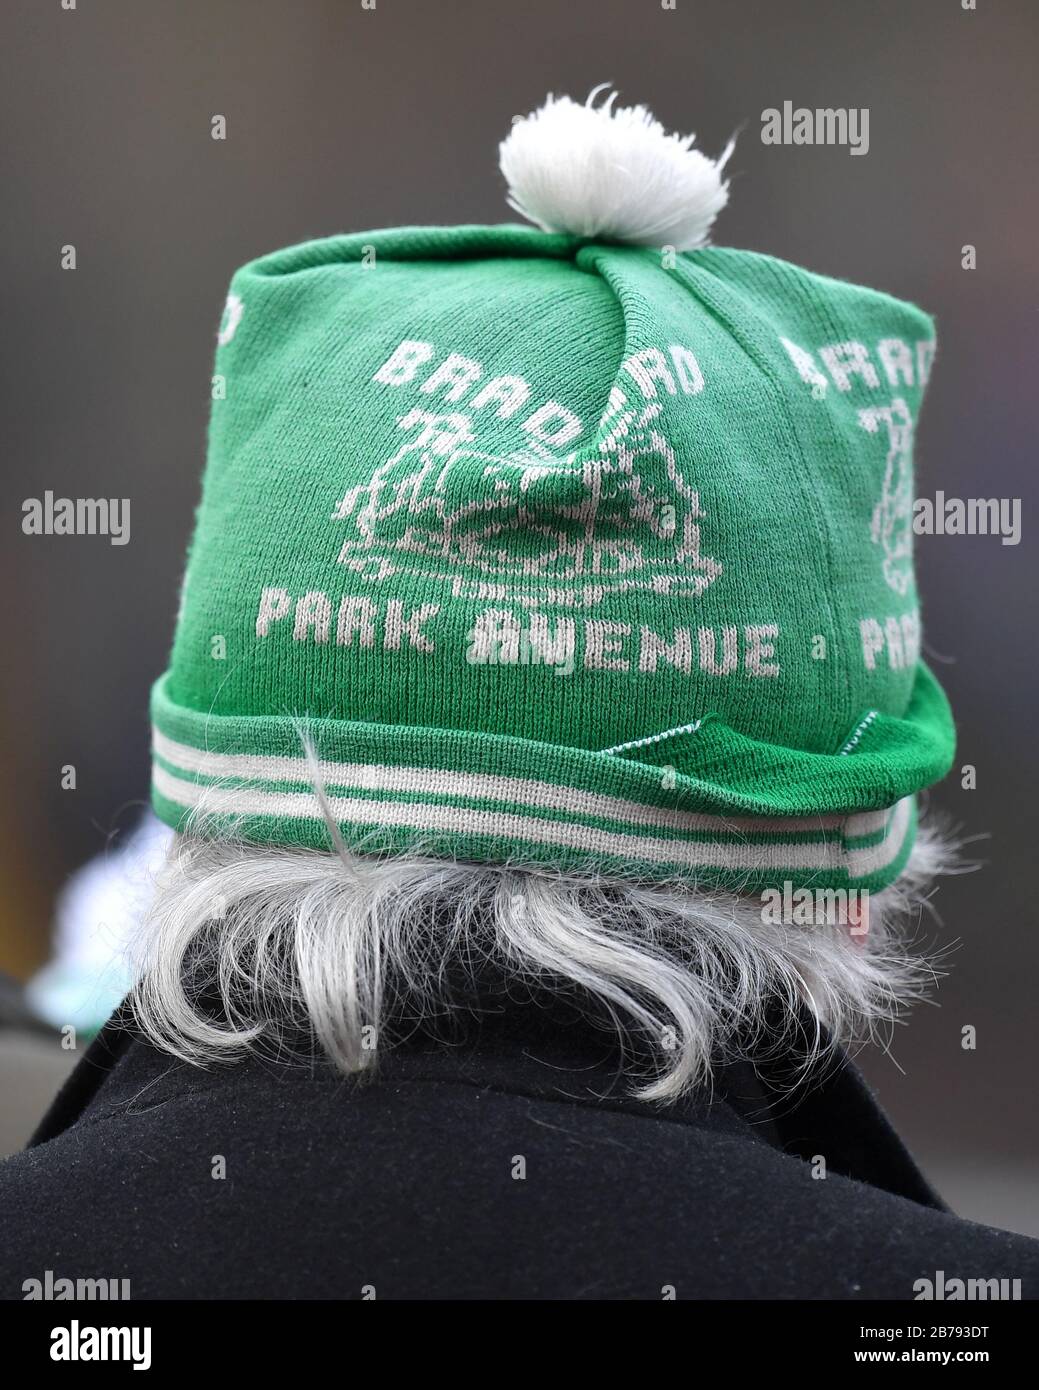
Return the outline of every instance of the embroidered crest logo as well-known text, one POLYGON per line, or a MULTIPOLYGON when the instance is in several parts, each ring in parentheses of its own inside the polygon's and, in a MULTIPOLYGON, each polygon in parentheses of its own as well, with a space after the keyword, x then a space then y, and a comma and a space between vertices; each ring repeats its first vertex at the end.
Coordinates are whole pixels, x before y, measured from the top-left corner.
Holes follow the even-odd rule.
POLYGON ((886 430, 888 445, 881 497, 874 510, 871 522, 871 539, 883 552, 882 568, 885 580, 893 592, 905 596, 912 581, 912 524, 913 502, 912 453, 913 422, 908 406, 902 398, 896 398, 888 405, 860 409, 858 413, 859 424, 871 434, 878 433, 882 423, 886 430))
POLYGON ((481 450, 472 415, 458 412, 433 413, 417 408, 398 418, 398 428, 408 435, 397 451, 377 468, 368 482, 349 489, 332 516, 350 524, 338 560, 372 583, 402 572, 450 582, 454 596, 498 599, 575 608, 595 606, 607 595, 634 590, 697 597, 723 572, 721 563, 702 552, 700 524, 704 517, 698 491, 690 486, 659 423, 659 403, 627 413, 590 458, 575 453, 561 459, 537 444, 506 455, 481 450))

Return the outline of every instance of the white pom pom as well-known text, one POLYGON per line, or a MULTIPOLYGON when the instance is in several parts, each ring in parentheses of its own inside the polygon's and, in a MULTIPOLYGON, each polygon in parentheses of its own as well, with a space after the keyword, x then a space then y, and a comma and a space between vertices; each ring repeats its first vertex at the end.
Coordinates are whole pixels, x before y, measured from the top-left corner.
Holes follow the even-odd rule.
POLYGON ((728 200, 728 186, 720 176, 733 147, 731 143, 716 162, 692 147, 696 136, 669 134, 645 106, 614 107, 615 92, 597 107, 594 100, 604 87, 595 88, 583 106, 566 97, 549 97, 541 108, 516 122, 499 149, 500 166, 509 186, 508 201, 516 211, 543 229, 616 242, 689 250, 705 245, 713 220, 728 200))

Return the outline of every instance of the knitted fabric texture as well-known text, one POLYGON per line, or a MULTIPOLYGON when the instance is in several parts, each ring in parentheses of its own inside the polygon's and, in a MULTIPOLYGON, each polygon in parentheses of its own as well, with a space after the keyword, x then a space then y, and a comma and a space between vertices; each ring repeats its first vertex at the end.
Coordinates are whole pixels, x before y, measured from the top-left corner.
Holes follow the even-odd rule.
POLYGON ((780 884, 878 889, 897 877, 914 840, 914 793, 946 774, 954 751, 951 717, 942 691, 920 658, 920 622, 912 559, 913 433, 934 350, 933 322, 914 306, 749 252, 714 247, 680 254, 507 226, 391 230, 316 241, 253 261, 234 276, 218 338, 209 455, 170 667, 153 689, 155 811, 175 828, 198 806, 254 840, 331 848, 321 800, 349 846, 374 853, 406 851, 710 880, 750 890, 780 884), (314 747, 325 797, 317 796, 302 740, 314 747))

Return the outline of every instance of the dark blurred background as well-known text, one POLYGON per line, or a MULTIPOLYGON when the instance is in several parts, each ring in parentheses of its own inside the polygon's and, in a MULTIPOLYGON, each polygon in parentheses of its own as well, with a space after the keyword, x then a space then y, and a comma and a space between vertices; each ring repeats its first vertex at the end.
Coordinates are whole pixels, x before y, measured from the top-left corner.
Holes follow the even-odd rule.
POLYGON ((930 1174, 963 1214, 1039 1234, 1035 876, 1036 551, 1031 532, 1036 429, 1036 85, 1039 9, 1031 0, 870 0, 679 0, 668 10, 657 0, 376 0, 151 0, 3 0, 2 74, 4 497, 3 594, 6 631, 0 748, 8 780, 0 806, 0 968, 25 979, 47 956, 55 895, 71 871, 132 824, 148 788, 147 688, 164 666, 203 455, 214 333, 233 268, 263 251, 315 236, 398 223, 508 221, 495 150, 513 115, 531 110, 550 91, 581 97, 605 79, 714 153, 740 128, 730 205, 715 228, 718 242, 761 250, 914 300, 938 317, 940 350, 918 439, 919 493, 1023 498, 1023 543, 1004 547, 997 537, 924 537, 917 543, 929 655, 953 700, 961 733, 958 763, 977 767, 976 791, 951 775, 932 800, 961 826, 985 868, 945 884, 928 938, 955 947, 936 1001, 863 1061, 882 1099, 930 1174), (58 496, 131 498, 132 540, 120 548, 101 536, 24 537, 20 504, 49 488, 58 496), (870 150, 761 145, 761 111, 787 100, 808 107, 870 108, 870 150), (961 269, 961 246, 977 246, 977 269, 961 269), (61 247, 76 246, 76 271, 61 270, 61 247), (226 116, 227 140, 210 138, 212 116, 226 116), (76 766, 76 790, 61 790, 61 767, 76 766), (977 1028, 976 1050, 960 1046, 964 1026, 977 1028))

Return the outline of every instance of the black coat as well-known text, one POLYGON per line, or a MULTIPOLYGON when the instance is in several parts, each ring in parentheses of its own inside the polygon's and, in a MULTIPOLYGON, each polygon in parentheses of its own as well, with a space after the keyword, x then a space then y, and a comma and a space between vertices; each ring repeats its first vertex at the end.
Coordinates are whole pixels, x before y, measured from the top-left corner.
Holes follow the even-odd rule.
POLYGON ((527 1004, 486 1020, 475 1042, 452 1047, 413 1042, 391 1053, 375 1082, 345 1082, 319 1064, 309 1068, 252 1060, 206 1072, 165 1057, 113 1020, 84 1056, 26 1150, 0 1164, 0 1297, 21 1299, 23 1280, 44 1277, 129 1279, 131 1297, 444 1298, 650 1299, 685 1298, 914 1299, 914 1281, 936 1277, 1021 1279, 1024 1299, 1039 1294, 1039 1242, 957 1219, 932 1192, 851 1065, 844 1062, 782 1101, 746 1064, 719 1073, 715 1090, 666 1109, 627 1098, 610 1039, 569 1015, 527 1004))

